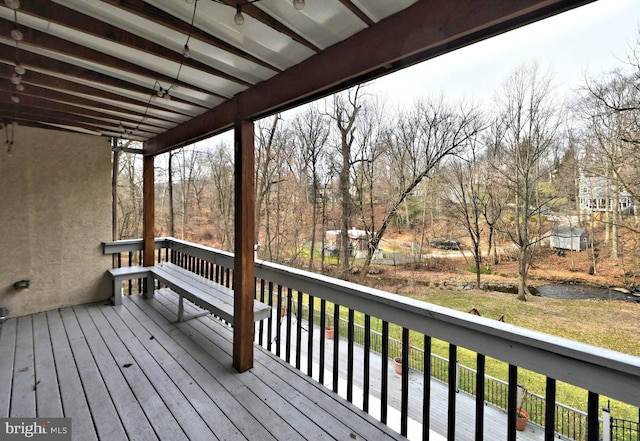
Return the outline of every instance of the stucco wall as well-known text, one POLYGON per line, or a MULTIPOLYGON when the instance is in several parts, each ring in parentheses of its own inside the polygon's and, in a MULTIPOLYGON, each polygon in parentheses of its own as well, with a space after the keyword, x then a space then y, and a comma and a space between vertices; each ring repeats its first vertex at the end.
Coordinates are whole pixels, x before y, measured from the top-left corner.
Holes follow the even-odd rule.
MULTIPOLYGON (((3 145, 0 153, 0 307, 8 308, 10 317, 101 300, 110 297, 110 283, 105 274, 111 263, 110 258, 101 254, 101 242, 111 238, 110 144, 108 139, 92 136, 18 126, 15 130, 15 142, 10 156, 3 145), (14 282, 24 279, 31 281, 28 289, 15 290, 14 282)), ((0 133, 0 138, 5 139, 5 128, 0 133)))

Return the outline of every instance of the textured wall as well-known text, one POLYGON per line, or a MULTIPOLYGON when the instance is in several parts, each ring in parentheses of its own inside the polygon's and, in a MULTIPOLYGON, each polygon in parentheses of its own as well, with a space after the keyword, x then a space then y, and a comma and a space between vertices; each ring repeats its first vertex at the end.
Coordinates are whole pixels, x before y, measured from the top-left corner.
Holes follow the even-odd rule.
MULTIPOLYGON (((110 283, 105 274, 111 263, 110 257, 101 255, 101 242, 111 238, 111 198, 110 181, 111 167, 109 139, 19 126, 15 130, 15 142, 10 156, 4 147, 0 151, 0 307, 9 308, 9 316, 16 316, 109 298, 110 283), (30 288, 22 290, 14 290, 13 283, 23 279, 30 279, 30 288)), ((6 129, 1 129, 0 138, 4 139, 6 129)))

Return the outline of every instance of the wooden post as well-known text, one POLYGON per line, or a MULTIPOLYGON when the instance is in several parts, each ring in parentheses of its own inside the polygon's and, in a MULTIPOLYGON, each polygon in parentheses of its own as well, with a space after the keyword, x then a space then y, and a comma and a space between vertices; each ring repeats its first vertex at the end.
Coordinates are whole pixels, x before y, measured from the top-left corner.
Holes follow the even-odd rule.
MULTIPOLYGON (((113 149, 116 145, 116 141, 113 139, 112 144, 113 157, 112 170, 112 241, 118 240, 117 230, 118 232, 118 224, 117 226, 118 218, 117 212, 118 202, 118 179, 119 165, 120 151, 113 149)), ((119 254, 112 254, 112 267, 116 269, 119 254)))
POLYGON ((235 251, 233 282, 234 298, 233 365, 239 372, 243 372, 253 367, 253 343, 254 335, 253 304, 255 293, 254 270, 254 234, 255 222, 254 218, 255 208, 254 177, 254 126, 252 121, 240 120, 235 123, 234 129, 235 147, 235 180, 235 251))
MULTIPOLYGON (((154 156, 145 156, 143 160, 143 238, 144 242, 143 249, 143 266, 154 266, 155 240, 155 205, 154 182, 154 156)), ((148 277, 145 296, 152 299, 154 292, 153 279, 148 277)))

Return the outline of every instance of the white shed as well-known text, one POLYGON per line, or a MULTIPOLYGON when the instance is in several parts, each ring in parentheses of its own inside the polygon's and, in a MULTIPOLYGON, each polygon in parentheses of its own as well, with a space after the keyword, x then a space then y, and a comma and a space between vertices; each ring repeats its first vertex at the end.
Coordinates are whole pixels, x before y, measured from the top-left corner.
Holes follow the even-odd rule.
POLYGON ((565 226, 556 226, 551 230, 550 237, 550 247, 553 249, 561 249, 579 251, 586 250, 591 245, 591 241, 589 233, 585 229, 581 228, 565 226))

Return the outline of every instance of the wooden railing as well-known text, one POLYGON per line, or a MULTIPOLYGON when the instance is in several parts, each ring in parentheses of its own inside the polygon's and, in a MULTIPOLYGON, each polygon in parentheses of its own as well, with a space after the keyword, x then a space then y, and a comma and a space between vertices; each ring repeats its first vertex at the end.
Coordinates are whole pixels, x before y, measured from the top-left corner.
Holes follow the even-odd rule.
MULTIPOLYGON (((458 347, 476 352, 475 430, 477 440, 483 439, 484 428, 486 356, 508 363, 507 399, 508 409, 507 440, 516 440, 516 415, 519 367, 546 376, 545 440, 553 440, 556 426, 556 382, 561 381, 588 390, 587 440, 598 440, 600 436, 599 417, 599 394, 636 406, 640 406, 640 358, 445 308, 329 277, 264 261, 255 261, 256 299, 273 306, 275 311, 286 311, 280 320, 278 313, 256 325, 256 342, 324 385, 326 374, 331 376, 330 388, 338 393, 341 363, 346 367, 346 398, 352 402, 355 393, 362 394, 362 409, 369 412, 369 396, 379 395, 380 407, 378 418, 384 423, 388 422, 387 408, 393 393, 389 391, 389 363, 384 362, 378 367, 380 384, 373 384, 371 365, 372 354, 370 337, 373 323, 378 323, 382 335, 380 352, 383 360, 396 355, 389 352, 390 329, 399 329, 402 344, 400 357, 409 360, 410 333, 414 342, 417 336, 426 354, 430 352, 432 339, 444 340, 448 345, 447 439, 455 439, 456 415, 456 366, 458 347), (354 330, 356 321, 364 326, 363 359, 356 360, 354 330), (332 324, 336 331, 330 345, 322 329, 332 324), (355 365, 364 372, 354 387, 355 365), (319 316, 310 312, 309 304, 320 308, 319 316), (340 345, 346 345, 346 351, 340 352, 340 345), (346 326, 341 324, 341 317, 346 318, 346 326)), ((202 276, 231 287, 233 266, 233 254, 171 238, 158 238, 156 242, 157 261, 171 261, 202 276)), ((430 377, 432 357, 423 357, 420 416, 412 419, 421 421, 423 438, 428 440, 430 408, 430 377)), ((408 434, 410 386, 407 363, 403 363, 398 407, 400 411, 400 434, 408 434)), ((142 242, 135 240, 104 243, 104 252, 110 254, 142 250, 142 242)), ((413 392, 412 403, 417 398, 413 392)))

